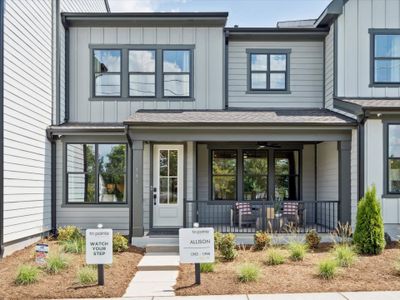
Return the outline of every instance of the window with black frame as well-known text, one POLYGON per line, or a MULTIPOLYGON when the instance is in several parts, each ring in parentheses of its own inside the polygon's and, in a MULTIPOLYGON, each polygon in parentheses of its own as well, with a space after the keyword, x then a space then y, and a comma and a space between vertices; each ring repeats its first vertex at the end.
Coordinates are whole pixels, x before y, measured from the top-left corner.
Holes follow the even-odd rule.
POLYGON ((163 97, 191 97, 191 89, 190 85, 191 77, 191 50, 163 50, 163 72, 162 76, 163 84, 163 97))
POLYGON ((211 177, 212 184, 212 200, 236 200, 237 186, 237 150, 212 150, 212 179, 211 177))
POLYGON ((66 165, 67 203, 95 204, 96 203, 126 203, 125 187, 126 183, 126 144, 67 144, 66 151, 66 165))
POLYGON ((243 150, 243 192, 244 200, 261 200, 268 199, 268 151, 264 150, 243 150))
POLYGON ((275 199, 279 201, 286 200, 299 200, 299 151, 275 151, 275 159, 274 163, 275 169, 275 199))
POLYGON ((103 49, 99 50, 93 50, 93 65, 94 87, 94 97, 111 97, 115 96, 117 97, 121 96, 121 50, 108 50, 103 49))
POLYGON ((388 160, 387 162, 388 166, 387 170, 388 172, 387 176, 388 176, 387 184, 388 194, 400 194, 400 124, 388 124, 388 139, 387 144, 388 142, 387 153, 388 160))
POLYGON ((156 50, 129 50, 129 96, 134 97, 156 97, 156 50))
POLYGON ((383 85, 400 84, 400 34, 384 34, 385 30, 381 33, 375 33, 372 35, 373 43, 373 60, 372 64, 373 72, 373 83, 383 85))

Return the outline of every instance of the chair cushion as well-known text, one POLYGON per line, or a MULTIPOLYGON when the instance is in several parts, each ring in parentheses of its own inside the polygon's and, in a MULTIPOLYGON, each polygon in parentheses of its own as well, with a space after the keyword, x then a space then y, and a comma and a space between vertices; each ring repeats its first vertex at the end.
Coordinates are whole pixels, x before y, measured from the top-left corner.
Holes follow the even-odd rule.
POLYGON ((299 202, 283 202, 283 214, 286 215, 298 215, 299 202))
POLYGON ((252 211, 250 203, 239 203, 239 202, 235 204, 237 209, 241 215, 251 215, 252 213, 252 211))

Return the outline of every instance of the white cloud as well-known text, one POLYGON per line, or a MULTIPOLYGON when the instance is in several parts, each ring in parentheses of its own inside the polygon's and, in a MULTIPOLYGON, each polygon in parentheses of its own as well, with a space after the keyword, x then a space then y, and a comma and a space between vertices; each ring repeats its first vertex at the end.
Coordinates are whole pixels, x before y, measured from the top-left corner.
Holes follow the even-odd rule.
POLYGON ((154 12, 157 8, 157 1, 155 0, 109 0, 110 8, 112 12, 154 12))

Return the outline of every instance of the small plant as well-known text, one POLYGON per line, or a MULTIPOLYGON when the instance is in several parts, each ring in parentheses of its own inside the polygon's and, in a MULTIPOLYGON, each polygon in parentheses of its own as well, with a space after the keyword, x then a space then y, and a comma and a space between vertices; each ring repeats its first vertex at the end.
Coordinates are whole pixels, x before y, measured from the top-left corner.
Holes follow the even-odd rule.
POLYGON ((200 272, 203 273, 209 273, 214 272, 214 267, 215 267, 214 263, 201 263, 200 266, 200 272))
POLYGON ((254 249, 257 250, 263 250, 271 244, 271 237, 267 232, 263 231, 257 231, 254 236, 254 249))
POLYGON ((339 220, 338 224, 334 230, 332 234, 332 236, 334 243, 338 243, 343 245, 347 245, 351 244, 353 235, 352 229, 351 225, 347 222, 343 225, 339 220))
POLYGON ((266 253, 266 259, 265 263, 268 265, 279 265, 284 263, 285 261, 285 257, 282 252, 282 251, 276 248, 269 248, 266 253))
POLYGON ((62 243, 64 252, 69 253, 81 254, 82 253, 85 251, 85 241, 83 238, 79 238, 81 239, 78 239, 66 241, 62 243))
POLYGON ((315 229, 312 229, 308 231, 305 238, 307 244, 309 248, 313 249, 317 248, 321 240, 321 237, 320 237, 315 229))
POLYGON ((238 274, 238 278, 240 282, 249 282, 256 281, 259 279, 260 275, 261 272, 259 267, 256 265, 248 263, 246 263, 239 267, 238 274))
POLYGON ((220 247, 220 252, 224 259, 229 261, 234 259, 237 255, 236 246, 235 235, 231 233, 223 235, 223 236, 221 240, 220 247))
POLYGON ((331 279, 335 277, 337 273, 337 264, 335 260, 330 259, 326 259, 318 263, 318 271, 317 269, 318 276, 322 278, 327 280, 331 279))
POLYGON ((357 255, 351 246, 347 245, 337 245, 334 249, 333 254, 337 263, 340 267, 349 267, 355 262, 357 255))
POLYGON ((396 275, 400 276, 400 258, 397 258, 397 259, 394 264, 394 267, 396 275))
POLYGON ((288 249, 290 253, 289 257, 290 257, 291 260, 296 261, 300 261, 304 259, 306 253, 308 248, 307 244, 301 242, 293 241, 288 244, 288 249))
POLYGON ((223 237, 223 234, 220 232, 216 231, 214 234, 214 246, 215 250, 219 251, 220 249, 221 242, 223 237))
POLYGON ((46 260, 46 270, 48 273, 55 274, 59 273, 62 270, 67 268, 69 264, 69 261, 67 257, 62 253, 56 253, 48 256, 46 260))
POLYGON ((384 228, 381 207, 376 195, 376 189, 373 185, 372 188, 369 188, 364 197, 358 203, 356 228, 354 235, 354 241, 360 253, 365 254, 379 254, 385 249, 384 228))
POLYGON ((38 281, 39 273, 40 271, 38 267, 30 265, 21 265, 18 270, 15 282, 18 285, 26 285, 34 283, 38 281))
POLYGON ((64 227, 59 227, 57 231, 58 231, 58 240, 63 242, 67 241, 71 241, 84 238, 79 228, 75 226, 69 225, 64 227))
POLYGON ((93 284, 97 282, 97 272, 93 267, 89 266, 86 266, 79 269, 77 275, 78 282, 83 285, 93 284))
POLYGON ((116 252, 121 252, 125 251, 129 248, 128 243, 128 239, 121 234, 120 233, 116 233, 113 237, 113 251, 116 252))

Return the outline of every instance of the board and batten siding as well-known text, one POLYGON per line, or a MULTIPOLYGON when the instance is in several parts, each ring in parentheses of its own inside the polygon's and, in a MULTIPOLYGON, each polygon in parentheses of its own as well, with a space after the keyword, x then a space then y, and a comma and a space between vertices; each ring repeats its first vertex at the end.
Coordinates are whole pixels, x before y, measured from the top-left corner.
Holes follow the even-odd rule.
POLYGON ((334 26, 332 25, 328 34, 325 38, 325 107, 331 109, 333 108, 333 104, 334 82, 334 26))
POLYGON ((337 21, 338 25, 337 63, 338 67, 337 82, 337 95, 340 97, 400 97, 400 87, 369 87, 370 79, 370 35, 367 31, 371 28, 394 28, 398 29, 400 26, 400 1, 396 0, 349 0, 344 7, 343 14, 340 15, 337 21))
POLYGON ((51 169, 50 144, 47 140, 45 131, 47 126, 51 124, 52 118, 52 8, 51 0, 32 0, 20 1, 7 0, 5 4, 4 27, 4 242, 6 243, 43 233, 51 228, 51 194, 50 189, 51 169))
POLYGON ((228 85, 229 107, 270 108, 300 107, 307 108, 323 107, 323 80, 324 76, 323 71, 323 41, 230 41, 228 49, 228 85), (289 69, 290 78, 289 88, 291 93, 287 94, 268 94, 266 93, 254 94, 247 93, 247 56, 246 49, 291 49, 289 69))
POLYGON ((70 33, 70 122, 121 122, 139 109, 223 109, 223 28, 191 28, 174 27, 168 28, 164 27, 138 28, 110 28, 72 27, 70 33), (101 44, 108 45, 122 44, 139 45, 153 45, 157 44, 166 45, 194 45, 194 95, 195 101, 173 100, 162 99, 153 101, 130 100, 122 100, 117 98, 105 101, 97 100, 90 101, 90 73, 91 61, 89 44, 101 44))

